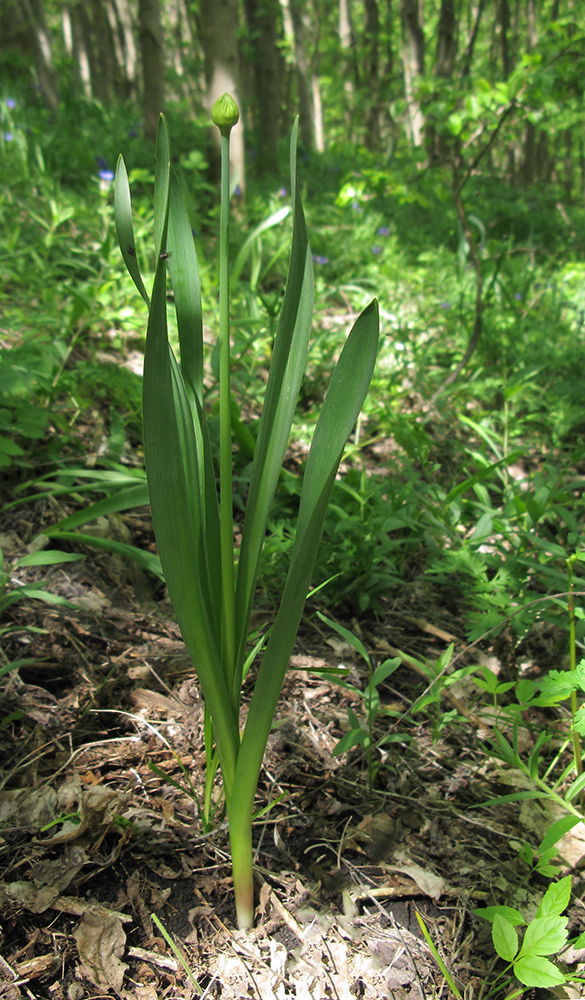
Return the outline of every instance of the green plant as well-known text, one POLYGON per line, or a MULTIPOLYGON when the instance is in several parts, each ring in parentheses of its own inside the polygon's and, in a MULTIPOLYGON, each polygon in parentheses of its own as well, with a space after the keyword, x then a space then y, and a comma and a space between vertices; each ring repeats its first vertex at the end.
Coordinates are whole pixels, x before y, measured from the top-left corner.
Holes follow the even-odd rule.
POLYGON ((342 625, 329 619, 318 611, 318 617, 346 641, 364 660, 368 668, 368 683, 363 690, 337 676, 338 667, 324 671, 313 670, 317 675, 324 676, 338 685, 360 696, 364 702, 365 718, 362 722, 352 708, 348 706, 348 719, 350 728, 332 750, 333 756, 338 756, 357 746, 361 746, 366 756, 368 771, 368 786, 371 794, 377 769, 374 760, 374 749, 392 742, 403 742, 409 738, 406 734, 391 733, 374 742, 374 725, 379 715, 385 714, 380 702, 378 687, 393 674, 402 662, 400 657, 385 660, 375 670, 368 653, 360 639, 342 625))
MULTIPOLYGON (((570 983, 585 983, 584 979, 563 971, 546 956, 555 956, 571 945, 576 948, 583 948, 585 944, 585 932, 569 942, 567 928, 568 918, 562 915, 569 903, 571 891, 571 876, 566 876, 548 887, 541 900, 534 917, 528 918, 514 908, 507 906, 492 906, 473 910, 474 914, 488 920, 492 925, 492 941, 497 955, 506 963, 506 967, 497 977, 486 996, 491 998, 513 985, 512 976, 524 986, 545 988, 570 983), (525 927, 521 942, 516 927, 525 927)), ((524 991, 520 990, 506 994, 506 1000, 521 996, 524 991)))
POLYGON ((307 353, 313 303, 311 255, 296 173, 296 124, 291 141, 291 172, 293 235, 289 272, 255 449, 240 550, 235 559, 234 540, 230 365, 228 228, 229 208, 229 134, 239 114, 233 100, 226 95, 214 106, 213 118, 221 132, 222 162, 219 262, 219 496, 206 413, 203 407, 203 347, 200 288, 193 236, 177 180, 171 168, 169 137, 165 120, 161 119, 157 143, 154 202, 157 266, 151 300, 146 291, 137 260, 127 171, 121 158, 116 173, 115 209, 118 238, 126 266, 149 309, 143 394, 145 459, 154 527, 168 591, 186 644, 198 674, 212 724, 221 768, 228 815, 238 925, 246 928, 253 923, 252 819, 255 792, 264 752, 308 590, 329 497, 343 450, 365 398, 376 358, 378 339, 378 315, 375 301, 358 318, 342 350, 320 413, 306 465, 290 568, 254 688, 243 733, 239 729, 240 702, 249 629, 258 572, 268 517, 283 461, 307 353), (181 352, 179 365, 168 342, 166 298, 166 267, 170 267, 181 352))
MULTIPOLYGON (((13 574, 18 570, 26 567, 54 565, 76 561, 84 557, 76 554, 49 550, 32 552, 13 561, 9 567, 5 565, 2 549, 0 547, 0 615, 15 603, 27 599, 34 599, 68 608, 76 608, 75 604, 47 590, 47 582, 42 580, 31 583, 21 583, 13 574), (9 583, 14 584, 10 589, 9 583)), ((0 635, 7 630, 0 628, 0 635)))

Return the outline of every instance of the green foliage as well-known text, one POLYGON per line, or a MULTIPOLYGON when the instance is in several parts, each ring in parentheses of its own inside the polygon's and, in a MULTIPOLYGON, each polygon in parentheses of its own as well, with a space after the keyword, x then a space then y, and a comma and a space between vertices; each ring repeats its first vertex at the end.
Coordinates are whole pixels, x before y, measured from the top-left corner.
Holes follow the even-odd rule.
POLYGON ((500 974, 487 995, 491 997, 511 986, 510 972, 523 986, 545 988, 576 981, 574 975, 563 972, 548 956, 555 956, 570 944, 578 948, 583 946, 584 935, 569 942, 567 929, 568 917, 561 916, 569 904, 571 889, 571 877, 567 876, 549 886, 539 903, 535 916, 529 919, 516 910, 507 906, 492 906, 475 910, 474 914, 488 920, 492 925, 492 940, 496 953, 506 964, 506 969, 500 974), (516 929, 519 925, 525 929, 521 942, 516 929))
POLYGON ((229 181, 229 127, 222 128, 222 176, 219 255, 219 454, 214 457, 203 401, 204 357, 200 282, 194 241, 179 185, 171 167, 167 124, 161 119, 157 143, 154 228, 157 264, 152 296, 148 298, 139 268, 131 211, 128 175, 122 159, 117 167, 115 205, 118 239, 130 275, 149 308, 144 375, 144 441, 150 504, 165 578, 181 630, 200 681, 212 723, 227 806, 239 926, 249 927, 254 917, 251 831, 254 795, 266 743, 310 583, 329 498, 344 447, 364 401, 376 357, 378 341, 378 311, 374 301, 361 313, 342 349, 313 436, 303 480, 295 540, 276 618, 264 653, 242 737, 239 732, 239 708, 254 595, 268 517, 286 449, 307 352, 313 305, 313 286, 309 244, 296 173, 296 126, 291 144, 293 238, 288 277, 254 454, 240 550, 234 567, 232 438, 233 406, 230 363, 228 225, 229 181), (181 356, 179 365, 169 344, 166 301, 166 261, 171 273, 181 356), (219 467, 219 491, 214 468, 219 467))
POLYGON ((379 716, 390 714, 382 707, 378 687, 395 672, 402 662, 400 657, 384 660, 375 670, 368 653, 360 639, 343 626, 318 613, 318 617, 348 643, 366 663, 368 670, 368 682, 363 691, 343 678, 344 671, 328 670, 321 672, 317 670, 311 671, 327 678, 343 688, 356 694, 363 699, 365 718, 361 721, 352 708, 348 707, 348 719, 350 728, 333 749, 333 756, 339 756, 356 747, 362 747, 367 761, 369 790, 372 791, 377 771, 380 765, 374 759, 374 750, 393 742, 404 742, 410 739, 408 735, 401 733, 386 734, 376 740, 374 748, 374 727, 379 716), (341 678, 337 676, 338 672, 343 673, 341 678))

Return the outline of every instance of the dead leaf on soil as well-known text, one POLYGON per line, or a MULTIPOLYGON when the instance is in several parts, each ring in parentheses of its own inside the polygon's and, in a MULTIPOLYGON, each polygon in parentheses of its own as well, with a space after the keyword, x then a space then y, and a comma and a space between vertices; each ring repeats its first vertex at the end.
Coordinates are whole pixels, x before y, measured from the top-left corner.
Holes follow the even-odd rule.
POLYGON ((128 966, 121 961, 126 942, 126 937, 120 918, 115 914, 90 905, 84 913, 80 924, 74 933, 81 964, 79 970, 80 975, 101 988, 110 988, 118 992, 122 991, 124 975, 128 966))
MULTIPOLYGON (((400 865, 388 865, 383 863, 379 866, 388 871, 397 871, 405 874, 413 880, 425 894, 434 899, 438 899, 442 895, 449 889, 446 880, 432 872, 424 869, 415 864, 407 863, 400 865)), ((398 861, 407 860, 399 851, 395 856, 398 861)))

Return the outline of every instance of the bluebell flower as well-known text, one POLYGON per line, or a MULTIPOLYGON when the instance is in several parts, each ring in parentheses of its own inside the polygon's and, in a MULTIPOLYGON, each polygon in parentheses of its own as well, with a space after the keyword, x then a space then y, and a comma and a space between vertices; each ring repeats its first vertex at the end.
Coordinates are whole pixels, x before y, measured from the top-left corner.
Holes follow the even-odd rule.
POLYGON ((515 293, 514 298, 519 301, 520 299, 521 301, 523 297, 521 293, 515 293))
POLYGON ((278 193, 278 197, 279 197, 283 198, 287 196, 288 192, 286 191, 288 190, 283 187, 279 189, 278 193))
POLYGON ((312 255, 312 259, 315 263, 323 265, 324 264, 326 264, 330 261, 327 257, 319 255, 312 255))
POLYGON ((11 132, 5 132, 3 137, 5 142, 9 142, 13 141, 14 137, 13 133, 11 132))
POLYGON ((105 169, 99 171, 99 176, 102 181, 107 182, 112 182, 114 179, 114 173, 110 170, 105 169))
POLYGON ((377 245, 376 245, 372 248, 372 252, 374 255, 378 255, 381 251, 382 250, 381 246, 377 245))
POLYGON ((7 98, 5 104, 6 102, 6 107, 10 109, 14 109, 16 106, 16 102, 14 98, 7 98))
POLYGON ((242 194, 242 190, 240 185, 236 183, 236 185, 233 192, 234 197, 240 197, 242 194))
POLYGON ((377 229, 377 235, 382 236, 388 236, 390 233, 390 227, 386 226, 382 226, 377 229))

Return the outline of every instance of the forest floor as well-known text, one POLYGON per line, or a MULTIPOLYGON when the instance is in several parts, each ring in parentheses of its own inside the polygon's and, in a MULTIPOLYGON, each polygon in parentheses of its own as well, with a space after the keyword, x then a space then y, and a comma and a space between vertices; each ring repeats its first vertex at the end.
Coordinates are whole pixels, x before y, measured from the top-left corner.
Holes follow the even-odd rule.
MULTIPOLYGON (((547 882, 527 876, 519 861, 518 844, 538 841, 552 816, 536 801, 477 808, 488 799, 517 789, 519 778, 485 756, 491 725, 474 685, 453 687, 435 714, 410 715, 413 699, 424 687, 414 661, 435 661, 451 641, 462 651, 464 630, 453 611, 435 605, 430 594, 361 624, 361 637, 376 657, 405 653, 402 667, 381 687, 385 728, 401 735, 379 753, 373 791, 368 788, 368 768, 358 749, 337 758, 331 753, 347 726, 347 707, 363 713, 361 697, 318 674, 325 666, 349 665, 356 685, 364 687, 364 666, 350 647, 306 620, 288 673, 260 779, 258 809, 274 804, 256 821, 257 925, 252 932, 236 931, 226 822, 204 836, 193 794, 202 795, 204 767, 203 714, 197 682, 167 603, 153 605, 147 582, 117 557, 91 551, 85 560, 41 572, 53 591, 77 604, 78 611, 35 602, 12 604, 2 624, 17 627, 3 637, 4 658, 31 661, 0 682, 0 851, 0 997, 60 1000, 116 996, 138 1000, 185 997, 322 999, 452 997, 422 933, 415 913, 420 915, 462 995, 478 998, 497 975, 489 923, 472 914, 477 907, 503 902, 533 912, 547 882), (457 716, 437 733, 436 720, 449 711, 457 716)), ((30 539, 68 510, 39 500, 12 510, 1 536, 5 558, 23 551, 30 539)), ((563 872, 571 871, 576 899, 582 894, 579 867, 585 848, 581 825, 562 843, 563 872)), ((123 517, 135 544, 152 545, 147 509, 123 517)), ((471 654, 499 669, 505 644, 471 654)), ((570 927, 580 933, 585 923, 582 906, 570 911, 570 927)), ((19 582, 40 577, 41 569, 19 570, 19 582)), ((551 996, 546 990, 524 995, 551 996)))

